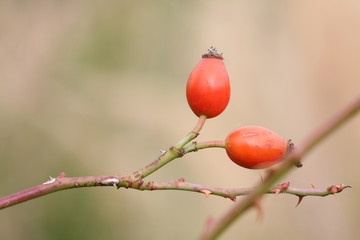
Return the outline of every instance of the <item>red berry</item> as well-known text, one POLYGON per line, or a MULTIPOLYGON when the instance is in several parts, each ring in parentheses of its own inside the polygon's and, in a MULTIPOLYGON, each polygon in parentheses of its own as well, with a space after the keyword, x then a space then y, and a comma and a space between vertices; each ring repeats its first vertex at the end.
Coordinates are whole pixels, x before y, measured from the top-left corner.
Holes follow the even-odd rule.
POLYGON ((225 148, 228 156, 233 162, 243 167, 253 169, 259 169, 268 167, 278 162, 284 157, 288 150, 288 141, 278 135, 272 131, 263 127, 257 126, 246 126, 233 130, 227 137, 225 141, 225 148))
POLYGON ((215 48, 211 47, 208 53, 203 55, 202 59, 195 67, 192 71, 187 82, 186 91, 187 100, 190 107, 197 116, 204 115, 208 118, 212 118, 217 116, 223 112, 229 102, 230 96, 230 83, 228 74, 221 54, 218 54, 215 48))

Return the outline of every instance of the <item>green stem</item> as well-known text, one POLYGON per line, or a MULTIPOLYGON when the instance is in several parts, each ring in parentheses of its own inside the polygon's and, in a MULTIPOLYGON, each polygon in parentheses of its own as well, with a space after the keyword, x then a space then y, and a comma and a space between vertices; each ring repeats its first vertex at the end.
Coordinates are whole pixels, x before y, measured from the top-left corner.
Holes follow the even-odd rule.
POLYGON ((143 179, 159 169, 168 163, 177 158, 182 157, 185 153, 183 147, 198 136, 200 131, 205 123, 206 119, 206 116, 202 115, 199 118, 197 123, 193 130, 186 136, 182 139, 174 146, 171 147, 165 152, 161 155, 155 160, 143 168, 136 171, 129 177, 132 181, 143 179))
POLYGON ((199 142, 201 143, 194 142, 188 145, 183 148, 185 154, 191 152, 195 152, 195 151, 207 148, 225 148, 225 142, 223 141, 208 141, 204 142, 199 142))
POLYGON ((175 147, 179 149, 183 148, 185 145, 194 139, 198 136, 203 126, 204 125, 207 118, 205 115, 201 115, 199 118, 197 123, 193 130, 185 137, 176 144, 175 147))

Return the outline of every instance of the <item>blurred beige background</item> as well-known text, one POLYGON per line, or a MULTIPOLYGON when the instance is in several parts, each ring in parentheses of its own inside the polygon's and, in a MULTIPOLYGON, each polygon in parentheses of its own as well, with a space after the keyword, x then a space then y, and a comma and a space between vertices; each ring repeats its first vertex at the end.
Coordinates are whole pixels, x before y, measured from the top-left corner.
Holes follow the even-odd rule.
MULTIPOLYGON (((0 195, 4 196, 46 181, 48 175, 55 176, 64 171, 68 176, 126 174, 140 168, 156 158, 160 150, 169 147, 191 130, 197 120, 187 105, 185 94, 185 85, 189 74, 207 48, 214 44, 223 53, 232 84, 231 102, 223 114, 207 122, 198 140, 222 140, 232 129, 249 124, 262 125, 295 142, 300 142, 315 128, 360 93, 360 5, 359 1, 152 1, 5 1, 0 4, 0 195)), ((218 217, 234 204, 229 200, 212 196, 205 199, 203 195, 187 192, 165 191, 143 192, 132 190, 105 188, 92 188, 59 192, 0 211, 0 239, 197 239, 207 217, 218 217)), ((265 217, 262 223, 256 222, 256 211, 249 211, 232 226, 220 239, 360 239, 360 199, 359 180, 360 154, 360 117, 356 116, 308 155, 302 168, 296 170, 282 180, 291 182, 292 186, 309 188, 311 183, 322 188, 332 184, 350 184, 354 187, 334 197, 318 198, 308 196, 298 208, 294 208, 297 198, 288 195, 268 196, 264 200, 265 217)), ((233 164, 222 149, 212 149, 187 155, 153 174, 149 179, 160 181, 174 180, 183 177, 190 182, 225 187, 252 187, 259 179, 259 172, 240 168, 233 164)))

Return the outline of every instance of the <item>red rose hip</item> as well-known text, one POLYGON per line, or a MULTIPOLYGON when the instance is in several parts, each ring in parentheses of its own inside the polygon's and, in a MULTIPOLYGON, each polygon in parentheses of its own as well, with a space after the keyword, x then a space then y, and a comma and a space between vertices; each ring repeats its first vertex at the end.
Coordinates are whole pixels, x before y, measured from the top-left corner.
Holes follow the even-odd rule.
POLYGON ((215 48, 211 47, 206 55, 205 53, 202 59, 194 68, 189 76, 186 88, 186 95, 188 103, 193 112, 199 117, 200 115, 204 115, 208 118, 212 118, 217 116, 222 113, 228 104, 230 97, 230 83, 228 74, 225 66, 223 62, 222 54, 217 53, 215 48))
POLYGON ((244 126, 233 131, 228 135, 225 141, 225 148, 228 156, 236 164, 249 169, 257 169, 266 168, 280 161, 288 151, 289 142, 270 130, 260 126, 244 126))

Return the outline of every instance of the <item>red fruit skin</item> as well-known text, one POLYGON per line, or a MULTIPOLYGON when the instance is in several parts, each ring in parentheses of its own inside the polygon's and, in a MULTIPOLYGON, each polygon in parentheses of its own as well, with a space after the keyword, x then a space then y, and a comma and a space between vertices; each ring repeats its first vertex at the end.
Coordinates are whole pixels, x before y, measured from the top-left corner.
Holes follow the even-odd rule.
POLYGON ((221 58, 209 57, 204 57, 195 67, 189 77, 186 88, 186 95, 188 103, 193 112, 199 117, 200 115, 204 115, 208 118, 212 118, 217 116, 222 113, 228 104, 230 97, 230 83, 228 74, 225 66, 221 58))
POLYGON ((263 127, 257 126, 246 126, 233 130, 227 137, 225 141, 225 148, 228 156, 236 164, 249 169, 259 169, 266 168, 278 162, 284 157, 288 150, 288 141, 278 135, 272 131, 263 127))

